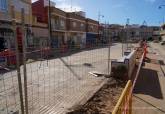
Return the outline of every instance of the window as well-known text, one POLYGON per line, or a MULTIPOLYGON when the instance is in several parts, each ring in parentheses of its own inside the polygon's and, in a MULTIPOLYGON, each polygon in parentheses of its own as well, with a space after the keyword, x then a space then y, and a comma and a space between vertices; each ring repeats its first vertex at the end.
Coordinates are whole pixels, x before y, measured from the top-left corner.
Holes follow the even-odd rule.
POLYGON ((94 27, 91 25, 90 27, 93 32, 94 28, 94 27))
POLYGON ((60 23, 63 28, 65 25, 65 24, 64 20, 61 20, 60 23))
POLYGON ((84 26, 84 24, 82 22, 80 26, 81 26, 82 29, 84 26))
POLYGON ((7 8, 7 0, 0 0, 0 10, 5 10, 6 12, 7 8))
POLYGON ((55 20, 53 19, 51 19, 51 26, 54 31, 55 28, 55 20))
POLYGON ((75 22, 73 22, 73 27, 76 27, 77 25, 77 23, 75 22))
POLYGON ((37 21, 40 22, 42 22, 42 16, 37 15, 39 16, 37 16, 37 21))

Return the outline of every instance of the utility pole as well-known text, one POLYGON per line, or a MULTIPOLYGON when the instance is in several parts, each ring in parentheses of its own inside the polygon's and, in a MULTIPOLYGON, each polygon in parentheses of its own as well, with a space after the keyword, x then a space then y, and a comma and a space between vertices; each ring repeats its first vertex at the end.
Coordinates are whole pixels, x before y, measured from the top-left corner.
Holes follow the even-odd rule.
POLYGON ((104 18, 104 15, 101 15, 99 11, 98 16, 98 40, 101 36, 99 32, 100 32, 100 19, 101 17, 104 18))
POLYGON ((125 29, 123 29, 125 28, 121 29, 121 34, 120 32, 121 36, 122 48, 122 55, 123 57, 123 52, 124 46, 123 45, 123 41, 125 34, 125 29))
POLYGON ((126 26, 127 32, 125 33, 127 33, 126 37, 127 35, 126 40, 126 44, 128 50, 128 43, 129 35, 129 31, 127 30, 129 30, 128 26, 129 27, 130 20, 131 19, 127 18, 126 26), (128 29, 127 29, 127 28, 128 28, 128 29))
POLYGON ((111 59, 110 55, 111 49, 110 51, 111 47, 111 44, 112 42, 109 29, 109 21, 108 24, 107 30, 108 36, 107 36, 109 40, 108 53, 108 75, 110 75, 110 64, 111 60, 109 59, 111 59))
POLYGON ((26 40, 25 33, 26 35, 25 30, 25 18, 24 13, 25 15, 24 10, 22 7, 21 12, 21 17, 22 23, 21 21, 22 25, 22 28, 21 26, 22 30, 22 40, 23 52, 22 50, 23 56, 23 64, 24 78, 24 86, 25 100, 25 110, 26 114, 28 114, 28 96, 27 81, 27 75, 26 60, 26 42, 25 44, 26 40))
MULTIPOLYGON (((165 8, 165 5, 161 5, 157 8, 161 10, 164 6, 165 8)), ((164 15, 163 18, 163 24, 165 24, 164 19, 164 15)))
POLYGON ((70 1, 71 3, 71 13, 72 11, 72 7, 73 9, 72 4, 72 0, 70 1))
POLYGON ((49 0, 48 9, 48 44, 51 49, 51 32, 52 34, 51 25, 51 3, 50 2, 52 1, 49 0))
POLYGON ((147 26, 147 22, 144 20, 142 24, 143 26, 147 26))

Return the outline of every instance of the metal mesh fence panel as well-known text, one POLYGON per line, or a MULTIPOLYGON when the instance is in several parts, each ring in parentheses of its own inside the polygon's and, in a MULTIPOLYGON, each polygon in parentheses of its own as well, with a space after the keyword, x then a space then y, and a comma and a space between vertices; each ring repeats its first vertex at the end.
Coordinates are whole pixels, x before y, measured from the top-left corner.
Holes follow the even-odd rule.
MULTIPOLYGON (((14 63, 11 63, 15 61, 15 55, 6 54, 8 55, 1 54, 0 57, 2 61, 1 60, 0 71, 0 114, 6 114, 15 113, 19 113, 20 111, 20 106, 19 91, 18 82, 17 73, 17 69, 16 71, 14 63)), ((13 52, 15 52, 14 50, 13 52)))
MULTIPOLYGON (((25 53, 27 58, 26 60, 27 80, 27 84, 28 108, 29 114, 44 114, 65 113, 73 108, 77 105, 83 104, 93 93, 97 91, 106 80, 104 74, 109 74, 108 67, 109 63, 108 59, 119 59, 122 55, 122 45, 118 43, 111 44, 111 49, 109 44, 102 44, 90 43, 92 44, 85 47, 81 49, 79 45, 75 45, 71 47, 48 48, 48 46, 42 46, 38 48, 33 49, 28 47, 25 53)), ((3 66, 4 71, 3 73, 1 69, 0 84, 0 113, 5 114, 17 112, 20 112, 20 104, 18 87, 17 70, 15 69, 11 70, 3 66)), ((22 85, 24 85, 24 78, 23 65, 21 65, 20 68, 21 69, 22 85)), ((25 94, 23 91, 23 95, 25 98, 25 94)), ((19 56, 23 57, 22 55, 19 56)))
POLYGON ((89 74, 92 71, 96 71, 102 73, 107 73, 108 45, 102 45, 98 46, 90 45, 92 46, 87 48, 79 49, 79 46, 74 46, 74 48, 68 49, 65 50, 61 48, 48 50, 44 50, 42 49, 37 52, 33 51, 34 52, 27 52, 28 59, 32 59, 29 57, 34 55, 33 62, 27 64, 28 89, 29 111, 29 113, 37 114, 38 113, 44 114, 49 113, 62 113, 66 111, 70 108, 78 104, 88 97, 88 95, 92 94, 93 89, 97 89, 104 80, 104 77, 96 77, 89 74))

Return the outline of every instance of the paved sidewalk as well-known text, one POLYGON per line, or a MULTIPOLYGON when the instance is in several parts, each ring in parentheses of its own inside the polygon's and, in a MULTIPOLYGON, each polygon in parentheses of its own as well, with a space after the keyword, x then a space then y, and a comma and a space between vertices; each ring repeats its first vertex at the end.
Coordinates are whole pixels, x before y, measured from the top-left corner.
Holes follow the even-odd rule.
POLYGON ((162 68, 163 65, 163 67, 165 66, 163 60, 161 61, 160 55, 157 54, 150 48, 147 56, 148 58, 141 70, 134 90, 133 99, 133 110, 132 114, 165 114, 165 77, 164 72, 165 72, 162 68))

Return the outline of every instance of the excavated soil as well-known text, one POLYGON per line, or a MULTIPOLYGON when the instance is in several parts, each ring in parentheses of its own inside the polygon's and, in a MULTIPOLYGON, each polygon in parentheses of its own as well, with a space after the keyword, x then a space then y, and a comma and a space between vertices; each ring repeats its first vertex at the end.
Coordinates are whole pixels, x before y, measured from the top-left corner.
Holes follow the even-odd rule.
POLYGON ((66 114, 111 114, 111 113, 114 108, 114 107, 116 104, 122 92, 122 91, 126 84, 126 82, 120 81, 113 78, 110 78, 106 84, 104 84, 102 88, 97 92, 96 93, 85 105, 81 106, 73 107, 75 108, 69 110, 72 110, 66 114))

